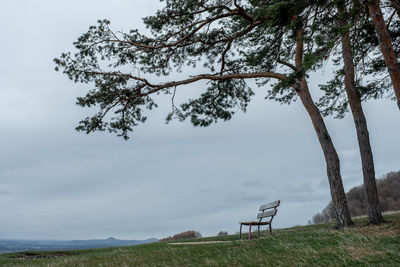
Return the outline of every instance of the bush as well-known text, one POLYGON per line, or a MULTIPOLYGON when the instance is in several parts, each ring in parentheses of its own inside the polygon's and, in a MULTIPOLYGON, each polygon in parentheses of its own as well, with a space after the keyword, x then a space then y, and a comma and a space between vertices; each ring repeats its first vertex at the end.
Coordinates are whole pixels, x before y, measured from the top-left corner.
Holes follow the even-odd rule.
POLYGON ((218 234, 218 236, 227 236, 228 234, 228 232, 226 231, 220 231, 218 234))
POLYGON ((188 231, 176 234, 173 236, 172 237, 170 236, 166 238, 159 240, 162 241, 166 241, 181 240, 190 239, 199 238, 203 236, 197 231, 189 230, 191 231, 188 231))

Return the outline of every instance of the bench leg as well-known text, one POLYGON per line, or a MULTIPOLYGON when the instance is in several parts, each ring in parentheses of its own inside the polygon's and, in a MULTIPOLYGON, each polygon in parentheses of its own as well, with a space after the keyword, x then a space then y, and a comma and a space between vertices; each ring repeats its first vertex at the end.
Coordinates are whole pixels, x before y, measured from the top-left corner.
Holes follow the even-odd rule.
POLYGON ((251 240, 251 229, 252 225, 250 223, 249 228, 249 234, 248 239, 251 240))
POLYGON ((272 233, 272 229, 271 224, 269 224, 269 229, 271 235, 272 233))
POLYGON ((239 241, 241 239, 242 225, 241 223, 240 225, 240 229, 239 236, 239 241))
POLYGON ((258 238, 260 235, 260 225, 258 225, 258 238))

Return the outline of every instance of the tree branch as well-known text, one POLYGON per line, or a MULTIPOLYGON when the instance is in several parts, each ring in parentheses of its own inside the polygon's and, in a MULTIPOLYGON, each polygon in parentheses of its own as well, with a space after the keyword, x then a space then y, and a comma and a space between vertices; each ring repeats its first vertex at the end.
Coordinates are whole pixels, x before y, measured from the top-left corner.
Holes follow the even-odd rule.
POLYGON ((290 68, 295 71, 299 70, 294 65, 284 61, 278 58, 279 59, 276 59, 277 62, 290 68))
POLYGON ((277 73, 271 72, 245 73, 228 74, 224 75, 214 74, 202 74, 194 76, 190 78, 178 81, 168 82, 159 84, 155 84, 151 83, 146 79, 131 75, 132 74, 125 74, 117 72, 104 72, 84 71, 85 74, 93 75, 110 76, 115 76, 122 77, 138 81, 144 83, 140 85, 143 89, 143 84, 152 89, 135 95, 129 98, 134 98, 146 96, 160 91, 161 90, 165 89, 193 83, 202 80, 223 81, 233 79, 243 79, 266 78, 272 78, 280 80, 286 80, 287 78, 285 75, 277 73))

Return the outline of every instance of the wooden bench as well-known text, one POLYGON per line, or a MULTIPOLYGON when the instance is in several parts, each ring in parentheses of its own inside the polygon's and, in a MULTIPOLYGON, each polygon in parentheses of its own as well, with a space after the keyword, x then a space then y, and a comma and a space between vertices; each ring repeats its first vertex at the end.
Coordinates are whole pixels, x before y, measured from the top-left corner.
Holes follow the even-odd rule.
POLYGON ((244 225, 248 225, 249 227, 249 240, 251 240, 251 229, 252 225, 257 225, 258 227, 258 237, 260 234, 260 226, 263 225, 269 225, 269 230, 271 235, 272 233, 272 226, 271 228, 272 221, 277 212, 277 208, 280 204, 280 200, 261 205, 259 209, 260 213, 258 213, 257 218, 260 221, 239 222, 240 226, 239 239, 241 239, 242 226, 244 225), (271 218, 267 221, 262 221, 262 219, 267 218, 269 217, 271 218))

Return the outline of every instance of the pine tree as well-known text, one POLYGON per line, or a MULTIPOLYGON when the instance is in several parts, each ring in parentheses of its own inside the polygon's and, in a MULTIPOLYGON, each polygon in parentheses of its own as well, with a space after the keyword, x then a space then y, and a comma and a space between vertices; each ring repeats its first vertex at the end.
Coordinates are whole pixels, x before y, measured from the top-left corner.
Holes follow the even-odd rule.
MULTIPOLYGON (((339 25, 342 27, 341 35, 342 55, 344 67, 344 85, 347 95, 348 100, 354 120, 361 157, 364 182, 364 188, 368 213, 368 222, 374 224, 378 224, 384 221, 379 203, 377 187, 375 177, 375 172, 373 156, 366 119, 363 110, 361 102, 361 94, 356 86, 355 75, 355 68, 350 33, 348 23, 350 14, 347 12, 346 1, 337 1, 336 3, 338 10, 338 17, 340 21, 339 25)), ((358 9, 358 7, 353 8, 358 9)))
MULTIPOLYGON (((374 26, 377 38, 379 42, 380 49, 386 65, 390 76, 397 101, 398 106, 400 110, 400 68, 398 60, 395 52, 393 48, 391 38, 384 19, 381 9, 379 0, 367 0, 370 16, 374 26)), ((395 4, 398 4, 398 1, 391 1, 395 4)))
POLYGON ((314 28, 313 20, 321 19, 319 9, 307 1, 223 0, 166 0, 164 8, 155 15, 144 19, 144 23, 152 32, 152 36, 146 36, 135 30, 125 33, 112 31, 108 20, 99 21, 97 26, 93 26, 74 43, 77 50, 75 54, 65 53, 55 60, 57 67, 76 82, 93 83, 95 87, 84 97, 78 98, 78 105, 90 107, 95 105, 99 106, 100 111, 92 117, 84 119, 76 129, 89 133, 97 130, 115 132, 126 138, 134 126, 147 120, 142 111, 156 107, 153 95, 159 93, 170 93, 173 99, 177 87, 201 81, 208 81, 208 86, 198 99, 190 99, 179 107, 174 106, 173 111, 167 117, 167 121, 175 118, 182 120, 189 118, 195 126, 207 126, 219 120, 230 120, 237 109, 244 111, 254 94, 245 81, 256 78, 258 86, 266 85, 272 79, 278 82, 268 91, 268 98, 288 104, 299 98, 309 114, 325 157, 332 200, 339 229, 352 224, 341 179, 339 158, 319 110, 312 99, 307 82, 307 74, 316 69, 321 59, 326 55, 326 51, 315 50, 311 39, 314 28), (202 62, 207 73, 199 74, 193 69, 194 74, 185 79, 161 82, 154 82, 144 75, 157 74, 163 81, 174 70, 187 70, 202 62), (129 72, 127 67, 140 69, 141 75, 129 72), (105 121, 109 113, 115 114, 109 121, 105 121))
MULTIPOLYGON (((369 223, 377 224, 384 221, 381 213, 375 177, 374 163, 367 125, 361 102, 363 100, 382 97, 388 89, 394 88, 386 78, 386 65, 380 54, 379 42, 374 32, 375 28, 369 20, 369 11, 368 6, 358 1, 338 1, 324 1, 328 5, 332 5, 330 10, 338 9, 339 15, 331 12, 326 14, 326 27, 320 31, 325 38, 330 39, 334 43, 341 43, 340 55, 333 60, 340 68, 336 73, 335 78, 321 87, 325 91, 325 95, 321 98, 318 104, 323 110, 324 115, 334 114, 341 119, 350 106, 356 128, 362 163, 366 204, 368 215, 369 223), (349 12, 345 6, 349 4, 349 12)), ((391 14, 388 29, 393 41, 396 53, 398 54, 399 48, 398 42, 399 38, 399 20, 394 17, 393 8, 386 11, 391 14)), ((336 55, 337 51, 331 51, 330 55, 336 55)))

